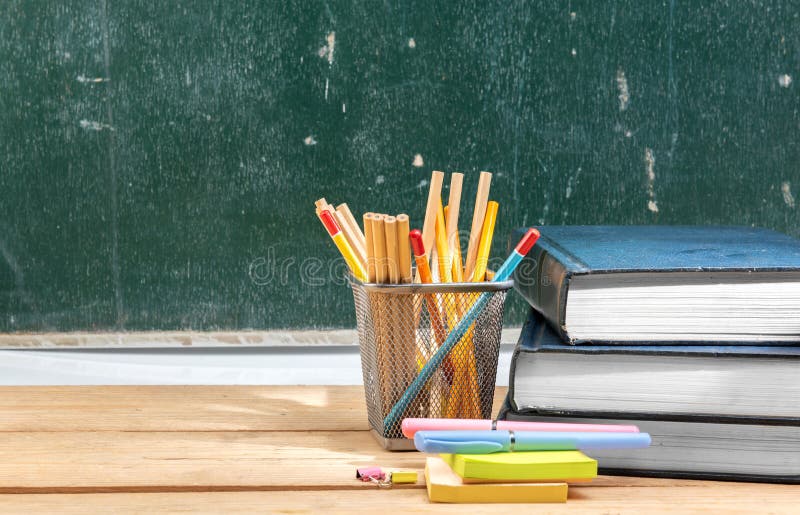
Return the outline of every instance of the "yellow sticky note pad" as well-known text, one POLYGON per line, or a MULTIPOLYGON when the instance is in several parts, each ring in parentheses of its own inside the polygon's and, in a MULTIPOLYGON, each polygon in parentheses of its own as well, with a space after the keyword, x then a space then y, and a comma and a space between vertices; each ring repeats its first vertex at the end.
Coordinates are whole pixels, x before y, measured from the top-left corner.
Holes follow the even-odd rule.
POLYGON ((459 503, 563 503, 567 501, 568 486, 565 482, 539 483, 502 483, 466 484, 441 458, 433 457, 427 457, 425 472, 428 495, 431 502, 459 503))

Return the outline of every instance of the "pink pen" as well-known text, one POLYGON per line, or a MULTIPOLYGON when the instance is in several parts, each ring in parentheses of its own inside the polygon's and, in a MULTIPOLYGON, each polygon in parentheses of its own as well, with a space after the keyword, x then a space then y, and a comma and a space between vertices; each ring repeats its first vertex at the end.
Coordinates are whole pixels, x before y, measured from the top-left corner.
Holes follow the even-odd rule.
POLYGON ((417 431, 441 430, 445 431, 460 430, 505 430, 528 431, 564 432, 622 432, 639 433, 638 427, 633 425, 613 425, 591 424, 563 423, 528 422, 479 419, 449 419, 427 418, 407 418, 402 421, 401 427, 403 434, 408 438, 413 438, 417 431))

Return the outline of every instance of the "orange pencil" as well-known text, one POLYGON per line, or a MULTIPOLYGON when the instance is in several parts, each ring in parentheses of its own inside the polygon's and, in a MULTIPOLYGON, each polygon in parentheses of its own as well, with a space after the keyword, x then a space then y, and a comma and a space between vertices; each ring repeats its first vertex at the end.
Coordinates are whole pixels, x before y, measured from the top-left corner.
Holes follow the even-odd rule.
MULTIPOLYGON (((421 283, 425 284, 429 284, 433 282, 432 276, 424 246, 422 234, 417 228, 409 232, 409 237, 414 254, 417 267, 417 272, 420 278, 421 283)), ((426 296, 426 301, 431 319, 431 323, 436 341, 441 344, 447 336, 447 329, 440 316, 438 310, 435 295, 430 294, 426 296)))
POLYGON ((409 237, 414 254, 417 267, 417 271, 420 277, 422 283, 426 284, 433 283, 432 274, 429 265, 427 256, 422 239, 422 234, 418 229, 414 229, 409 232, 409 237))

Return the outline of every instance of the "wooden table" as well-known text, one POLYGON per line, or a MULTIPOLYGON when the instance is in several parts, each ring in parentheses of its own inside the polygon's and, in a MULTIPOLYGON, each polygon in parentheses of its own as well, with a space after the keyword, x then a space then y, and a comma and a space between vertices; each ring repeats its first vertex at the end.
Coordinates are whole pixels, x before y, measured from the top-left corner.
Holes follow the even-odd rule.
MULTIPOLYGON (((425 458, 417 452, 393 453, 383 451, 369 435, 361 387, 242 387, 153 386, 142 387, 0 387, 0 511, 10 513, 147 513, 193 511, 216 513, 258 512, 303 513, 405 512, 490 513, 508 512, 509 506, 428 504, 424 483, 383 490, 355 479, 355 467, 367 465, 413 469, 421 472, 425 458)), ((598 513, 709 512, 718 513, 797 512, 800 490, 798 486, 614 477, 600 477, 591 484, 571 486, 568 504, 537 505, 536 513, 598 513)), ((497 401, 506 393, 500 389, 497 401)))

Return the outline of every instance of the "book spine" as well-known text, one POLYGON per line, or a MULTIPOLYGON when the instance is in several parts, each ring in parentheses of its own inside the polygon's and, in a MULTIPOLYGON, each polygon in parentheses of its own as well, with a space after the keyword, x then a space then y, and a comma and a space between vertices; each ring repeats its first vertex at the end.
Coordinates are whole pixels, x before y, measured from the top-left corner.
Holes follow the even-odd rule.
POLYGON ((543 316, 565 341, 570 341, 565 326, 567 291, 572 272, 565 263, 570 262, 559 251, 540 239, 520 264, 514 275, 515 288, 531 306, 543 316))

